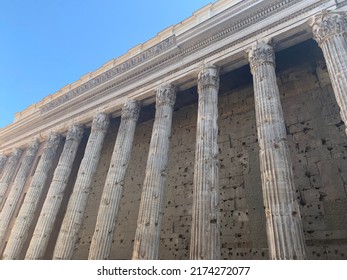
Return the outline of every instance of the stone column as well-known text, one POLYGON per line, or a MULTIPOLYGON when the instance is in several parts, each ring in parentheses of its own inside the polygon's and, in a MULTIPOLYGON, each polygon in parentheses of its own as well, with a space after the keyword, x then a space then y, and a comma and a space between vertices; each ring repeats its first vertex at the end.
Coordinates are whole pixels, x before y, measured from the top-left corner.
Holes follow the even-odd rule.
POLYGON ((22 249, 28 237, 28 232, 33 220, 39 202, 47 179, 48 173, 50 170, 59 145, 61 141, 61 135, 54 133, 52 133, 47 140, 40 160, 37 167, 18 215, 16 219, 7 243, 7 245, 3 254, 3 259, 18 259, 22 249))
POLYGON ((0 176, 1 174, 1 173, 5 165, 7 160, 7 156, 3 154, 0 154, 0 176))
POLYGON ((176 94, 174 87, 171 85, 160 86, 156 91, 156 110, 148 156, 146 169, 146 173, 143 187, 134 243, 133 255, 133 259, 147 259, 151 260, 158 259, 162 215, 167 175, 168 155, 172 121, 173 107, 175 102, 176 94))
POLYGON ((218 109, 217 105, 218 101, 219 77, 217 68, 213 66, 207 66, 202 69, 198 76, 198 92, 199 96, 198 107, 197 127, 195 157, 194 178, 193 197, 192 220, 190 250, 190 259, 203 260, 215 260, 220 258, 220 233, 219 203, 218 158, 218 147, 217 142, 218 128, 217 124, 218 114, 218 109))
MULTIPOLYGON (((345 12, 329 12, 325 10, 314 17, 311 22, 314 39, 315 39, 322 50, 325 58, 328 71, 337 102, 340 108, 341 118, 347 127, 347 44, 346 38, 347 32, 347 17, 345 12)), ((346 135, 347 133, 347 128, 346 129, 346 135)))
POLYGON ((102 147, 109 123, 109 117, 103 113, 97 113, 93 120, 91 131, 82 161, 78 172, 73 191, 71 195, 59 234, 54 251, 53 259, 71 259, 73 253, 74 247, 77 242, 78 234, 82 224, 89 194, 91 190, 92 182, 100 157, 102 147))
POLYGON ((13 176, 18 164, 19 160, 20 159, 22 154, 22 150, 18 148, 14 150, 12 154, 8 160, 3 172, 3 174, 0 181, 0 208, 5 194, 13 176))
POLYGON ((63 150, 56 168, 44 203, 37 223, 28 249, 26 255, 25 259, 43 259, 49 239, 53 230, 57 215, 59 211, 67 184, 77 152, 78 147, 83 135, 83 126, 74 124, 69 128, 63 150))
POLYGON ((0 247, 3 245, 7 229, 20 198, 26 181, 27 181, 28 176, 40 144, 38 140, 34 140, 27 149, 26 153, 19 170, 12 185, 11 189, 9 193, 6 201, 0 213, 0 247))
POLYGON ((118 132, 104 188, 98 212, 97 220, 89 254, 89 259, 100 260, 109 258, 109 254, 111 247, 120 203, 122 196, 126 171, 129 163, 134 135, 135 129, 139 114, 140 108, 140 104, 138 101, 128 100, 123 107, 120 126, 118 132))
POLYGON ((290 154, 287 142, 285 124, 276 80, 275 67, 275 56, 273 48, 269 44, 259 43, 249 51, 249 60, 253 77, 256 119, 258 138, 260 149, 260 167, 262 182, 263 196, 265 209, 267 234, 269 246, 269 254, 271 259, 306 259, 304 235, 299 206, 295 196, 295 191, 290 154))

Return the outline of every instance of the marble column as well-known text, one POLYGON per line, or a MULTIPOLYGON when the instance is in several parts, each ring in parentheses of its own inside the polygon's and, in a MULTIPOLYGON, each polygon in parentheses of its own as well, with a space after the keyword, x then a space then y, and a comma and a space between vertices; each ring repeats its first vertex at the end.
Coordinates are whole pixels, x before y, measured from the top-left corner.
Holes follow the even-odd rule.
POLYGON ((1 173, 5 165, 7 160, 7 156, 3 154, 0 154, 0 176, 1 174, 1 173))
POLYGON ((54 251, 53 259, 71 259, 72 257, 73 251, 78 239, 78 234, 82 225, 88 198, 91 191, 92 181, 99 161, 104 140, 109 124, 109 117, 103 113, 97 113, 93 119, 91 131, 82 161, 79 169, 74 187, 67 208, 59 234, 54 251))
POLYGON ((269 249, 269 254, 271 259, 306 259, 305 246, 305 242, 299 206, 295 194, 295 190, 290 153, 287 142, 285 125, 276 78, 275 69, 275 54, 272 46, 264 43, 258 43, 249 52, 249 60, 253 78, 257 131, 260 150, 260 166, 264 204, 265 208, 267 233, 269 249))
POLYGON ((66 138, 63 150, 62 152, 46 197, 38 220, 28 249, 26 253, 25 259, 43 259, 47 246, 50 237, 63 199, 64 194, 69 178, 79 145, 83 135, 83 126, 75 124, 69 128, 66 138))
POLYGON ((43 152, 37 167, 18 215, 16 219, 3 254, 3 259, 18 259, 25 243, 28 237, 28 232, 33 221, 35 212, 37 211, 37 207, 42 195, 43 189, 46 183, 48 174, 51 169, 54 158, 55 158, 58 147, 61 141, 61 135, 52 132, 45 144, 43 152))
MULTIPOLYGON (((315 16, 311 21, 313 36, 322 50, 325 58, 327 67, 334 92, 336 100, 340 108, 341 119, 347 126, 347 43, 346 39, 347 31, 347 16, 345 12, 331 12, 324 10, 323 12, 315 16)), ((347 133, 347 127, 346 129, 346 135, 347 133)))
POLYGON ((19 170, 12 185, 6 201, 0 213, 0 247, 2 246, 5 240, 5 235, 14 212, 16 208, 23 190, 25 184, 29 176, 30 171, 40 144, 38 140, 34 140, 29 146, 26 151, 25 156, 23 160, 19 170))
POLYGON ((217 124, 218 114, 218 109, 217 105, 218 101, 219 77, 217 68, 213 66, 205 66, 198 75, 198 92, 199 96, 198 107, 195 159, 193 195, 192 221, 190 249, 190 259, 201 260, 215 260, 220 258, 220 237, 219 198, 218 161, 218 147, 217 142, 218 128, 217 124))
POLYGON ((125 104, 122 111, 120 127, 119 128, 107 176, 98 212, 97 220, 89 253, 89 259, 97 260, 108 259, 112 243, 120 202, 122 197, 125 177, 130 158, 136 125, 138 119, 140 108, 140 102, 132 100, 128 100, 125 104))
POLYGON ((156 91, 156 110, 148 156, 140 206, 134 243, 133 254, 133 259, 147 259, 151 260, 158 259, 160 238, 161 223, 163 212, 165 190, 167 178, 168 159, 168 155, 172 121, 173 108, 176 97, 176 93, 175 88, 171 85, 165 85, 159 87, 156 91))
POLYGON ((0 182, 0 208, 3 201, 4 196, 15 172, 20 159, 23 151, 21 149, 17 148, 16 148, 8 160, 3 172, 0 182))

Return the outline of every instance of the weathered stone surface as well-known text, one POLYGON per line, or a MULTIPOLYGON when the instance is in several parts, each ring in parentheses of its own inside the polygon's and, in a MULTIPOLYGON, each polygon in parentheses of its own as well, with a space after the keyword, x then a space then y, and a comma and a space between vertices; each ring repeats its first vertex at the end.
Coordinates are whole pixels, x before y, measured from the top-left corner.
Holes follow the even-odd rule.
POLYGON ((0 246, 2 246, 4 241, 5 235, 14 212, 16 206, 18 202, 31 168, 40 144, 38 140, 34 140, 29 146, 26 151, 26 153, 19 170, 12 185, 6 201, 0 213, 0 246))
POLYGON ((267 224, 267 230, 270 258, 273 259, 306 259, 304 236, 299 206, 295 196, 295 189, 292 170, 292 165, 286 137, 286 131, 280 99, 278 87, 276 82, 275 65, 275 57, 273 48, 269 44, 259 43, 249 51, 249 59, 253 78, 255 101, 257 127, 260 150, 260 165, 264 202, 267 224))
POLYGON ((86 205, 91 189, 92 180, 99 162, 100 155, 105 135, 109 125, 109 116, 103 113, 99 113, 94 116, 91 132, 89 137, 84 156, 80 165, 75 184, 69 202, 54 250, 53 259, 71 259, 72 257, 74 247, 77 241, 79 231, 82 223, 86 205))
POLYGON ((167 180, 169 143, 171 131, 173 107, 176 97, 176 93, 175 88, 171 85, 165 85, 158 88, 156 92, 156 107, 155 120, 153 126, 152 135, 147 162, 145 180, 144 180, 140 206, 134 243, 133 255, 133 259, 158 259, 160 238, 160 231, 164 205, 165 191, 167 180))
POLYGON ((51 234, 55 223, 57 214, 60 208, 64 193, 76 154, 78 146, 83 136, 83 126, 74 124, 70 127, 66 137, 64 147, 57 166, 43 206, 37 223, 28 249, 26 253, 25 259, 42 259, 45 253, 48 243, 51 234))
POLYGON ((121 199, 123 192, 125 175, 129 163, 133 141, 135 129, 139 114, 140 108, 140 104, 138 101, 128 100, 123 107, 121 121, 109 168, 106 179, 105 185, 101 199, 94 233, 88 259, 108 259, 109 257, 111 247, 121 199))
POLYGON ((3 170, 3 168, 4 168, 8 158, 6 155, 2 154, 0 154, 0 177, 3 170))
POLYGON ((36 211, 39 202, 47 179, 48 173, 51 169, 52 163, 61 140, 61 136, 53 132, 48 138, 45 144, 43 152, 34 174, 22 205, 13 227, 2 258, 5 259, 18 259, 22 249, 28 237, 28 232, 34 218, 34 214, 36 211))
POLYGON ((218 129, 217 123, 218 115, 218 109, 217 105, 218 101, 219 77, 217 68, 213 66, 208 66, 203 68, 199 74, 198 79, 198 91, 199 97, 195 156, 193 196, 192 221, 190 249, 190 259, 220 259, 220 233, 219 200, 219 190, 218 151, 217 139, 218 129))

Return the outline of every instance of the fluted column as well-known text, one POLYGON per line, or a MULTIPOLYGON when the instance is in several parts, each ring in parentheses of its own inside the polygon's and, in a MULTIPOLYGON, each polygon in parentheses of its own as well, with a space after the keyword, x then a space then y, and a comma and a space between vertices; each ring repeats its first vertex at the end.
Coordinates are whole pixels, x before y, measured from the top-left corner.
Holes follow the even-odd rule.
POLYGON ((198 76, 198 95, 199 93, 197 126, 194 175, 193 200, 190 251, 190 259, 201 259, 214 260, 220 258, 220 234, 219 201, 218 162, 218 149, 217 140, 218 128, 217 123, 218 113, 218 109, 217 105, 218 101, 219 77, 217 68, 213 66, 207 66, 202 69, 198 76))
POLYGON ((1 174, 1 173, 5 165, 7 160, 7 156, 3 154, 0 154, 0 176, 1 174))
POLYGON ((61 135, 52 132, 45 144, 43 152, 37 167, 18 215, 16 219, 3 254, 3 259, 18 259, 19 256, 28 237, 28 232, 32 222, 45 185, 49 171, 50 171, 56 152, 61 141, 61 135))
POLYGON ((93 120, 91 131, 82 161, 79 169, 74 187, 67 208, 59 234, 54 251, 53 259, 71 259, 73 253, 74 247, 77 242, 79 231, 82 225, 84 214, 87 204, 88 197, 91 190, 92 182, 100 157, 102 147, 109 123, 109 117, 103 113, 98 113, 93 120))
POLYGON ((156 110, 148 156, 139 212, 133 250, 133 259, 158 259, 161 224, 166 183, 167 179, 167 175, 168 155, 172 121, 173 107, 175 102, 176 94, 174 87, 171 85, 160 86, 156 91, 156 110))
POLYGON ((25 183, 26 182, 31 168, 40 144, 38 140, 34 140, 29 146, 26 151, 26 153, 19 170, 16 176, 13 184, 9 193, 6 201, 0 213, 0 247, 2 246, 5 238, 5 235, 13 214, 23 190, 25 183))
MULTIPOLYGON (((345 12, 330 12, 326 10, 312 18, 311 22, 314 39, 315 39, 322 50, 325 58, 328 71, 334 92, 336 100, 340 108, 340 113, 343 121, 347 126, 347 43, 346 39, 347 29, 347 16, 345 12)), ((346 129, 346 135, 347 133, 347 127, 346 129)))
POLYGON ((3 174, 0 181, 0 208, 5 194, 13 176, 18 164, 19 160, 21 157, 23 151, 21 149, 17 148, 16 148, 8 160, 3 172, 3 174))
POLYGON ((122 110, 121 121, 110 164, 98 212, 97 220, 88 258, 96 260, 108 259, 112 243, 120 203, 122 196, 126 171, 129 163, 136 124, 138 119, 140 108, 140 104, 138 101, 128 100, 125 104, 122 110))
POLYGON ((76 155, 78 147, 83 135, 83 126, 75 124, 69 128, 63 150, 59 159, 59 161, 54 173, 53 178, 51 183, 36 226, 28 249, 26 255, 25 259, 43 259, 47 246, 50 237, 62 202, 64 194, 69 178, 76 155))
POLYGON ((252 48, 249 52, 249 58, 251 69, 253 76, 255 107, 258 138, 260 149, 260 167, 264 202, 266 218, 266 224, 270 258, 273 259, 306 259, 304 235, 299 206, 295 196, 295 191, 290 154, 287 142, 285 124, 280 100, 278 87, 276 82, 275 65, 275 56, 273 48, 269 44, 259 43, 252 48))

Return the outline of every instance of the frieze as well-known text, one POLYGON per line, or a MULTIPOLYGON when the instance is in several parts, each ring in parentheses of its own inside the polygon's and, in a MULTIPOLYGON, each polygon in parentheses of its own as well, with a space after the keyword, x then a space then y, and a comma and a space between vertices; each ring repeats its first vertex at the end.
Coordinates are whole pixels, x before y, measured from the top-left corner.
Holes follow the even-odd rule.
POLYGON ((167 50, 176 44, 176 40, 175 35, 172 36, 159 43, 152 47, 131 58, 119 65, 118 65, 94 78, 80 86, 57 98, 42 106, 41 109, 41 113, 44 113, 60 105, 81 94, 123 73, 142 63, 155 56, 167 50))

